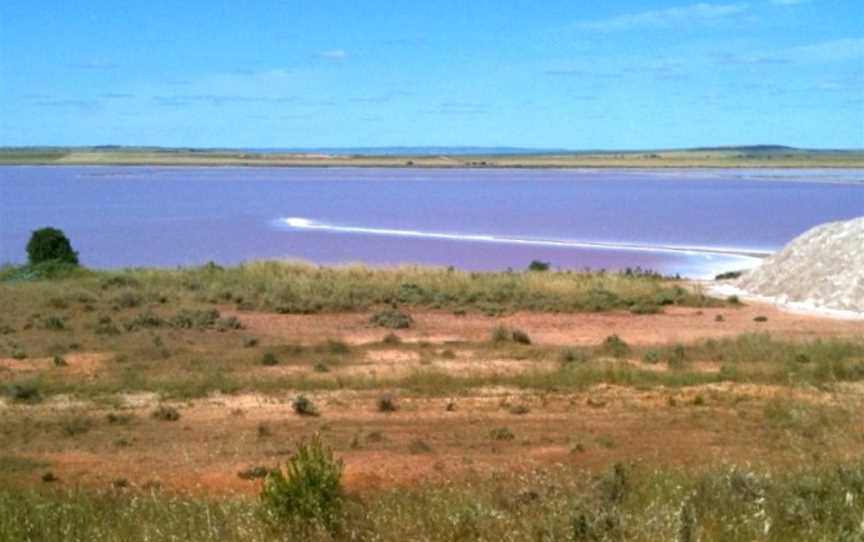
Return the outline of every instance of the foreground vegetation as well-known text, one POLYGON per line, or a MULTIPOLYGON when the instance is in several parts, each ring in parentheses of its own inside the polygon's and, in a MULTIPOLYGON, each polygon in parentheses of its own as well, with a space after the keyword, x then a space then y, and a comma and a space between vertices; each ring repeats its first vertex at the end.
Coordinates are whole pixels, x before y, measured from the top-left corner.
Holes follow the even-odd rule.
POLYGON ((202 267, 177 269, 134 269, 118 272, 93 271, 60 265, 13 267, 0 268, 0 295, 5 300, 24 299, 33 306, 61 305, 89 310, 118 310, 140 306, 174 305, 186 303, 230 304, 239 310, 259 310, 288 314, 308 314, 326 312, 362 311, 378 306, 395 305, 464 311, 473 310, 495 315, 518 310, 565 312, 624 310, 647 313, 660 311, 662 306, 674 304, 693 307, 722 306, 722 302, 685 287, 683 282, 638 269, 619 273, 595 272, 469 272, 452 269, 409 267, 375 269, 360 265, 337 267, 319 267, 301 263, 257 262, 228 268, 210 264, 202 267))
POLYGON ((693 542, 698 540, 749 541, 855 541, 864 536, 864 465, 856 463, 845 466, 806 467, 775 471, 729 466, 700 472, 618 464, 597 475, 560 467, 518 475, 504 473, 457 482, 392 490, 373 495, 349 496, 332 509, 332 523, 274 522, 269 501, 244 498, 209 499, 174 496, 159 492, 118 489, 98 492, 79 489, 35 490, 0 489, 0 540, 135 541, 259 541, 280 540, 437 541, 487 540, 504 541, 543 540, 588 541, 668 541, 693 542))

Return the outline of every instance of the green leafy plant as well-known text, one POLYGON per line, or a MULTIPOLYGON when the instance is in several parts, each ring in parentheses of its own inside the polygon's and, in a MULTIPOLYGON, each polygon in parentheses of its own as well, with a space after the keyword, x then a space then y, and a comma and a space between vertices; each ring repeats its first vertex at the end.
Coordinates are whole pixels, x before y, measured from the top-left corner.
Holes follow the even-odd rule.
POLYGON ((260 496, 264 508, 270 517, 278 523, 287 523, 294 528, 305 529, 320 527, 330 531, 335 530, 341 518, 344 499, 344 492, 341 480, 343 469, 342 461, 334 457, 331 449, 323 444, 318 434, 310 439, 302 441, 284 469, 275 469, 266 475, 260 496))
POLYGON ((33 231, 26 247, 28 258, 30 265, 37 265, 46 262, 56 262, 74 265, 79 265, 78 254, 72 248, 70 241, 62 230, 51 227, 47 227, 33 231))

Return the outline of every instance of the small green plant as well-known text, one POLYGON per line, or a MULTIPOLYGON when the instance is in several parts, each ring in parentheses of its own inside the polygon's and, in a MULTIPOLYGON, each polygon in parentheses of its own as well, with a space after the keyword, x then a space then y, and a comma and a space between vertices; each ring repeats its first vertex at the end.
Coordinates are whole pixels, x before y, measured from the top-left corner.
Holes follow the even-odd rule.
POLYGON ((238 477, 245 480, 251 480, 265 478, 271 471, 266 467, 258 465, 260 466, 255 466, 242 470, 237 473, 238 477))
POLYGON ((394 345, 400 344, 402 341, 400 337, 396 333, 391 332, 383 337, 382 342, 383 344, 394 345))
POLYGON ((265 366, 275 366, 279 364, 279 361, 276 355, 272 352, 267 351, 260 357, 259 364, 265 366))
POLYGON ((273 432, 269 424, 265 422, 260 422, 257 426, 257 434, 258 438, 267 438, 272 436, 273 432))
POLYGON ((740 300, 739 296, 735 295, 731 295, 727 297, 727 303, 731 305, 738 305, 740 304, 740 300))
POLYGON ((546 262, 538 260, 533 260, 529 263, 528 270, 534 272, 544 272, 550 270, 550 262, 546 262))
POLYGON ((59 368, 68 366, 68 363, 63 356, 59 355, 55 355, 53 358, 53 363, 54 367, 58 367, 59 368))
POLYGON ((292 403, 292 407, 295 413, 302 416, 319 416, 320 412, 310 399, 303 395, 299 395, 292 403))
POLYGON ((60 424, 62 431, 65 436, 72 437, 88 432, 93 426, 93 420, 84 416, 72 415, 61 420, 60 424))
POLYGON ((248 337, 243 340, 243 347, 246 348, 253 348, 259 345, 259 339, 255 337, 248 337))
POLYGON ((390 329, 406 329, 412 327, 414 323, 413 317, 397 309, 391 308, 376 313, 371 319, 371 323, 383 327, 390 329))
POLYGON ((693 399, 692 404, 695 406, 704 406, 705 404, 705 398, 701 394, 697 394, 693 399))
POLYGON ((531 344, 531 340, 527 333, 523 331, 518 329, 514 329, 511 335, 513 342, 520 344, 528 345, 531 344))
POLYGON ((602 350, 603 352, 616 358, 622 358, 628 355, 630 351, 630 346, 616 334, 612 334, 606 338, 602 346, 602 350))
POLYGON ((530 412, 530 408, 526 405, 522 404, 517 404, 509 407, 509 413, 516 415, 522 415, 526 414, 530 412))
POLYGON ((316 349, 321 352, 338 355, 342 355, 349 354, 351 351, 350 346, 346 342, 338 340, 329 339, 319 345, 316 349))
POLYGON ((314 364, 313 369, 315 372, 324 373, 330 372, 330 368, 329 365, 323 362, 318 362, 314 364))
POLYGON ((108 424, 115 425, 129 425, 135 418, 135 416, 131 414, 113 413, 114 412, 106 414, 106 420, 108 424))
POLYGON ((507 327, 499 325, 494 328, 491 333, 491 341, 495 343, 507 342, 511 339, 511 335, 510 331, 507 327))
POLYGON ((419 454, 430 453, 432 450, 431 446, 422 439, 414 439, 409 443, 408 448, 409 453, 414 454, 419 454))
POLYGON ((43 322, 43 325, 46 330, 55 331, 63 331, 66 326, 63 318, 56 316, 47 316, 43 322))
POLYGON ((757 316, 753 319, 755 323, 756 322, 761 323, 769 321, 767 320, 769 319, 765 316, 759 315, 761 316, 757 316))
POLYGON ((46 483, 51 483, 59 481, 59 478, 51 471, 47 471, 41 476, 41 480, 46 483))
POLYGON ((490 431, 490 438, 493 440, 504 441, 508 441, 512 440, 516 437, 511 430, 505 426, 495 428, 490 431))
POLYGON ((33 384, 15 384, 11 386, 10 395, 14 401, 28 403, 35 403, 41 401, 41 395, 38 388, 33 384))
POLYGON ((656 364, 661 361, 661 357, 660 353, 656 350, 649 350, 645 352, 643 358, 643 362, 647 364, 656 364))
POLYGON ((11 353, 11 357, 16 360, 22 360, 27 358, 28 356, 26 352, 26 351, 19 347, 13 348, 13 349, 11 353))
POLYGON ((343 462, 334 457, 332 450, 321 442, 320 437, 316 435, 311 439, 302 441, 284 469, 275 469, 266 475, 260 496, 264 509, 275 523, 287 523, 292 527, 299 530, 322 528, 333 532, 337 527, 342 515, 344 492, 342 484, 343 462))
POLYGON ((590 358, 588 354, 585 351, 572 348, 564 348, 559 354, 559 361, 561 365, 565 367, 570 366, 583 365, 589 362, 590 358))
POLYGON ((724 322, 725 320, 725 319, 724 315, 720 314, 717 314, 714 319, 715 322, 724 322))
POLYGON ((389 413, 394 412, 398 410, 398 405, 394 396, 389 394, 385 394, 377 399, 376 405, 379 412, 389 413))
POLYGON ((181 415, 179 411, 175 408, 170 406, 164 405, 160 405, 152 412, 151 416, 155 419, 163 421, 176 421, 180 419, 181 415))

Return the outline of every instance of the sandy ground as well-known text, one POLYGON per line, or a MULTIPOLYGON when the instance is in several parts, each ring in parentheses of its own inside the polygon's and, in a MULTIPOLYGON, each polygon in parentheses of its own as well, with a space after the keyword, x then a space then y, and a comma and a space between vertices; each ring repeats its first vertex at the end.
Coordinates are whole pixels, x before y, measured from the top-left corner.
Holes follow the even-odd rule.
MULTIPOLYGON (((471 389, 452 397, 410 396, 395 390, 399 411, 383 414, 375 406, 383 391, 338 390, 309 393, 322 412, 320 417, 299 416, 292 411, 293 394, 218 396, 174 404, 183 415, 178 422, 159 421, 149 415, 159 402, 155 394, 128 394, 108 403, 91 404, 56 396, 37 405, 0 404, 0 432, 5 436, 0 455, 40 459, 65 485, 154 487, 185 493, 255 494, 261 481, 242 479, 237 473, 254 466, 274 467, 285 462, 300 439, 318 432, 345 462, 345 481, 350 491, 371 491, 430 481, 457 479, 477 473, 523 470, 556 463, 597 470, 617 461, 697 467, 727 463, 786 464, 861 457, 864 443, 864 417, 830 437, 803 437, 765 425, 762 414, 767 403, 778 398, 816 405, 864 405, 864 386, 845 386, 841 392, 789 387, 725 383, 677 389, 647 389, 602 385, 581 392, 555 393, 499 388, 471 389), (69 416, 89 417, 92 427, 79 435, 62 434, 69 416), (504 426, 513 433, 511 440, 496 440, 490 432, 504 426), (132 418, 120 423, 106 421, 109 413, 132 414, 132 418)), ((459 342, 485 341, 496 324, 522 328, 540 345, 597 345, 613 332, 635 345, 683 343, 760 331, 797 339, 837 336, 864 336, 864 323, 789 313, 770 305, 754 303, 737 308, 711 309, 668 308, 664 314, 638 316, 625 313, 571 314, 521 313, 501 318, 430 311, 413 313, 417 326, 398 334, 406 341, 428 341, 435 353, 452 350, 446 357, 435 355, 436 368, 455 373, 520 371, 547 366, 537 360, 485 359, 480 363, 459 342), (753 321, 758 316, 768 317, 766 322, 753 321)), ((379 341, 389 331, 369 325, 369 314, 299 316, 238 312, 249 333, 276 341, 316 343, 329 337, 355 343, 379 341)), ((420 352, 384 347, 369 349, 365 356, 338 370, 349 374, 397 375, 422 363, 420 352)), ((86 379, 97 373, 109 354, 83 353, 67 356, 69 373, 86 379)), ((47 359, 0 360, 0 369, 7 372, 50 370, 54 362, 47 359)), ((24 483, 38 484, 41 471, 22 474, 24 483)), ((254 369, 262 371, 296 371, 294 366, 254 369)), ((695 365, 697 370, 714 371, 716 365, 695 365)))
MULTIPOLYGON (((631 344, 649 345, 693 342, 702 339, 728 337, 751 332, 768 332, 779 337, 807 339, 818 337, 864 335, 864 321, 847 321, 785 311, 775 305, 764 303, 749 303, 738 308, 702 309, 667 307, 664 313, 653 315, 634 315, 627 313, 587 313, 569 314, 523 313, 502 317, 488 317, 477 314, 458 316, 445 312, 411 312, 417 324, 411 329, 397 332, 403 339, 409 341, 427 341, 432 343, 487 340, 494 326, 503 325, 523 329, 538 344, 584 346, 600 344, 608 335, 617 334, 631 344), (766 322, 753 321, 758 316, 768 317, 766 322), (723 315, 723 321, 716 321, 718 315, 723 315)), ((378 342, 389 331, 370 325, 368 314, 317 315, 313 318, 301 315, 282 315, 234 312, 253 334, 275 337, 289 336, 304 342, 313 342, 336 337, 351 343, 378 342)))

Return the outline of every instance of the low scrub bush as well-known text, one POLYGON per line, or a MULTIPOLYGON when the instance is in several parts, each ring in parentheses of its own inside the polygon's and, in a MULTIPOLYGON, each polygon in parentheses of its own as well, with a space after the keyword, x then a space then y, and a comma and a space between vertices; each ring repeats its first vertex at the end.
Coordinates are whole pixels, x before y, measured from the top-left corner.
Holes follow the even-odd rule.
POLYGON ((336 530, 341 520, 345 496, 342 484, 343 462, 334 457, 332 450, 324 445, 317 435, 311 439, 301 442, 283 470, 277 469, 267 474, 261 491, 260 498, 265 511, 273 523, 277 525, 287 524, 295 530, 306 531, 322 528, 331 532, 336 530))
POLYGON ((318 409, 310 399, 303 395, 299 395, 292 403, 292 407, 295 413, 302 416, 319 416, 320 414, 318 409))
POLYGON ((170 406, 164 405, 160 405, 152 412, 151 416, 155 419, 163 421, 178 421, 181 416, 180 412, 175 408, 170 406))
POLYGON ((628 344, 616 334, 614 334, 607 337, 602 345, 601 350, 604 354, 617 358, 624 358, 629 354, 631 350, 628 344))
POLYGON ((512 440, 516 437, 511 430, 505 426, 495 428, 490 431, 490 438, 493 440, 504 441, 508 441, 512 440))
POLYGON ((385 394, 377 399, 376 404, 378 411, 386 413, 394 412, 398 410, 398 405, 394 396, 389 394, 385 394))
POLYGON ((387 309, 382 311, 381 311, 372 316, 371 321, 373 324, 390 329, 406 329, 412 327, 414 323, 413 317, 397 309, 387 309))

